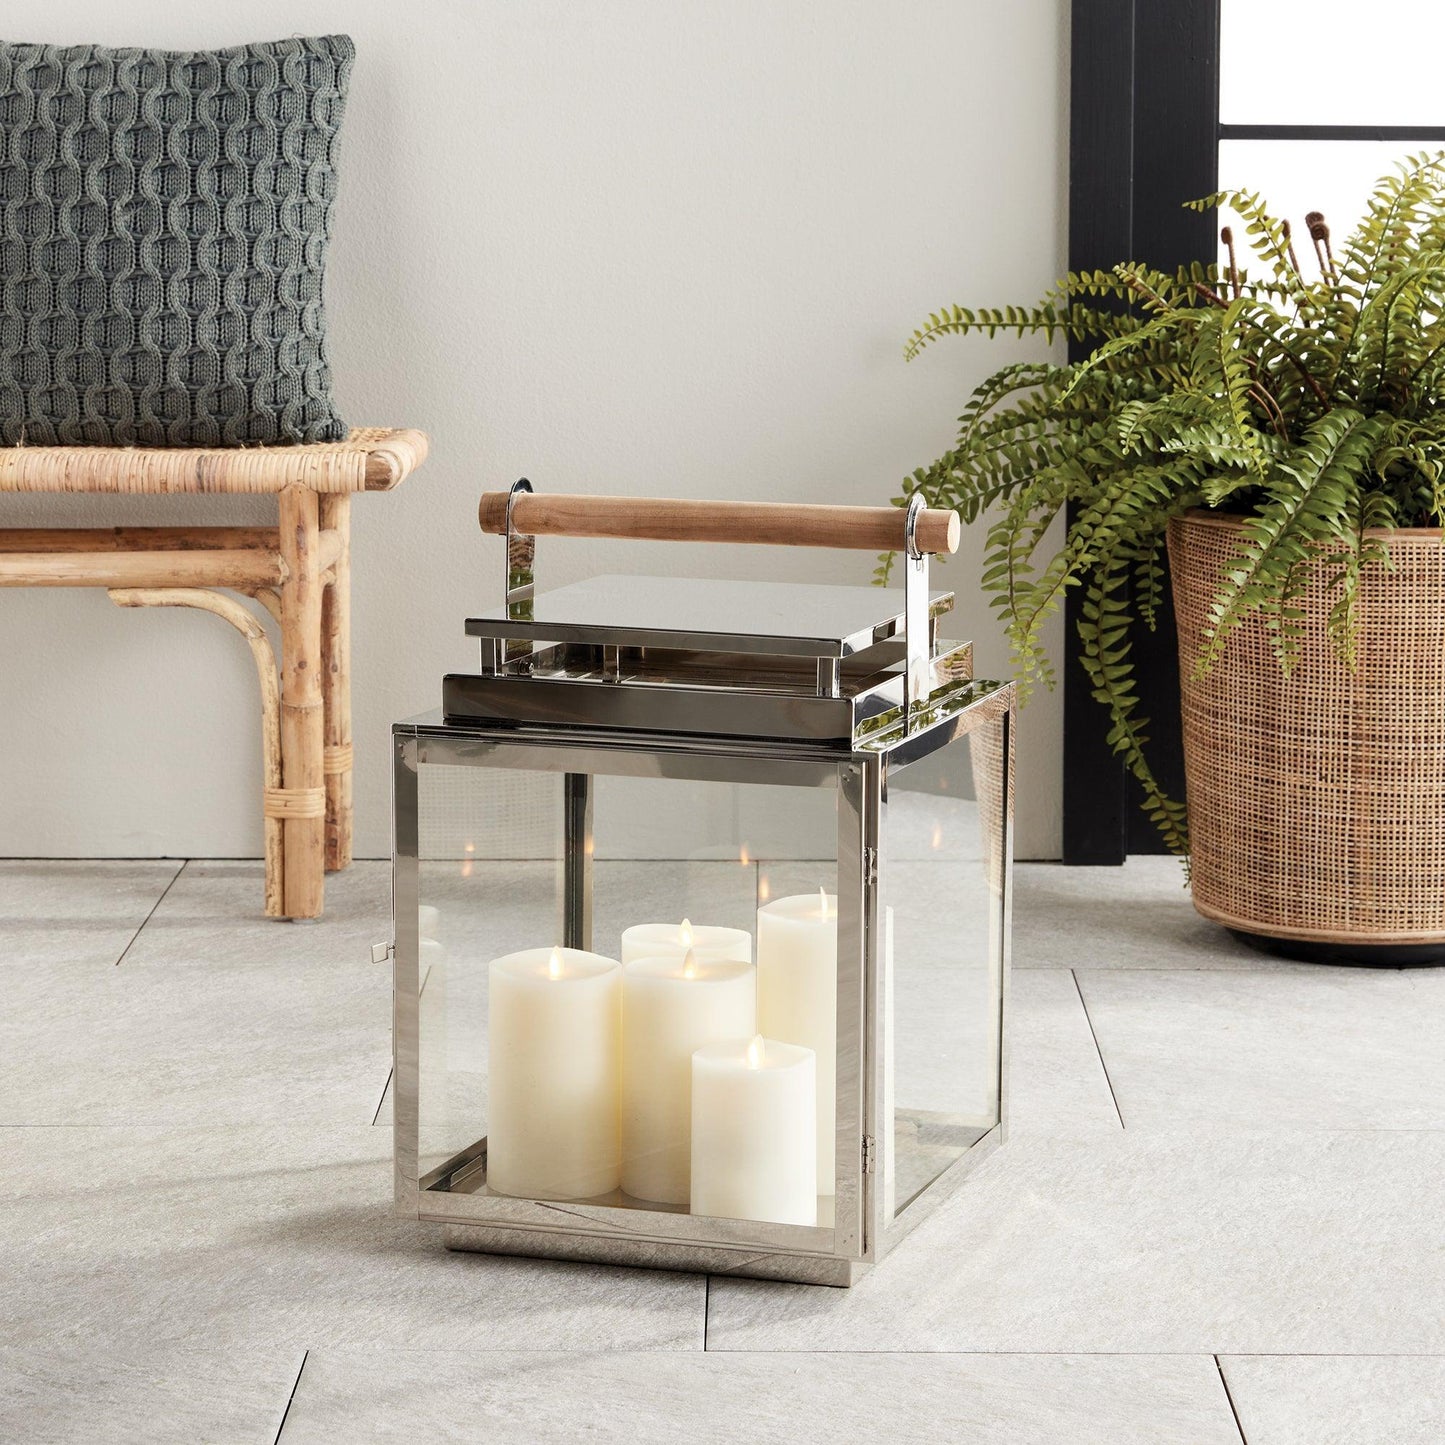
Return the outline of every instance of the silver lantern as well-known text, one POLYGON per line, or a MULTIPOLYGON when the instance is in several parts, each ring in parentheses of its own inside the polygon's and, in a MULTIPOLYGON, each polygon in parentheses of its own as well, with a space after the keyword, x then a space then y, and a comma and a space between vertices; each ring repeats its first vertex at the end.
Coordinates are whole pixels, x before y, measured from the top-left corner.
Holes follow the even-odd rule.
POLYGON ((973 680, 970 646, 939 639, 953 596, 928 590, 928 556, 957 546, 954 514, 876 509, 540 496, 525 484, 483 498, 483 528, 506 536, 506 601, 466 623, 482 647, 479 672, 445 678, 442 710, 395 725, 394 943, 394 1122, 396 1210, 441 1224, 448 1247, 845 1285, 882 1256, 1004 1138, 1014 687, 973 680), (903 589, 606 576, 540 593, 534 586, 535 535, 559 534, 826 545, 901 552, 903 589))

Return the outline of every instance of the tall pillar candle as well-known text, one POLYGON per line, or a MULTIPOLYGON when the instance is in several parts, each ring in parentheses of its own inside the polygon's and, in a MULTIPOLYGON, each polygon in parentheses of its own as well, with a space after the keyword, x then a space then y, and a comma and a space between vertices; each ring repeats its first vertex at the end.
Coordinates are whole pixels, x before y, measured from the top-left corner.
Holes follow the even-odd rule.
POLYGON ((709 1044, 692 1056, 691 1213, 701 1215, 807 1225, 817 1225, 815 1146, 817 1105, 815 1057, 812 1050, 756 1036, 751 1042, 739 1040, 709 1044))
POLYGON ((782 897, 758 909, 758 1027, 763 1036, 808 1048, 815 1053, 817 1098, 816 1185, 818 1195, 833 1196, 835 1187, 837 979, 837 898, 820 889, 817 894, 782 897))
POLYGON ((623 965, 622 1048, 622 1189, 635 1198, 682 1205, 689 1203, 692 1057, 697 1049, 716 1041, 751 1037, 755 1032, 755 975, 751 961, 700 959, 691 951, 681 957, 635 958, 623 965))
POLYGON ((636 959, 669 957, 681 960, 690 950, 697 961, 731 959, 752 962, 752 937, 746 930, 712 925, 694 925, 686 918, 679 924, 643 923, 625 929, 621 936, 621 961, 624 966, 636 959))
POLYGON ((511 1196, 552 1199, 583 1199, 612 1192, 620 1183, 619 1070, 621 971, 617 960, 570 948, 536 948, 498 958, 489 965, 489 1114, 487 1183, 493 1191, 511 1196))

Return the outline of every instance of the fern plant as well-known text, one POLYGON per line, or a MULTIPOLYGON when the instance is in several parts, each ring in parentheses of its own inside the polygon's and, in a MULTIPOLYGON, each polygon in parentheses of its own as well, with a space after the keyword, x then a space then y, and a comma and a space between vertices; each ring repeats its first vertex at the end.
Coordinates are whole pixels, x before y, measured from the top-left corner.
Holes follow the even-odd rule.
POLYGON ((976 310, 951 305, 930 316, 905 349, 909 359, 946 335, 1024 333, 1084 340, 1095 347, 1087 360, 1065 365, 1029 361, 1005 367, 980 384, 966 404, 955 446, 906 481, 902 504, 914 493, 989 526, 982 583, 1004 621, 1021 684, 1055 681, 1040 633, 1071 587, 1083 589, 1078 621, 1080 653, 1094 696, 1111 714, 1110 742, 1142 785, 1145 807, 1173 852, 1188 853, 1185 807, 1162 791, 1147 760, 1148 720, 1140 714, 1130 645, 1135 624, 1154 627, 1161 598, 1163 548, 1169 519, 1203 506, 1242 515, 1236 553, 1219 578, 1196 668, 1206 674, 1235 630, 1250 617, 1262 617, 1282 668, 1292 667, 1304 632, 1304 586, 1323 568, 1330 587, 1329 637, 1343 664, 1354 665, 1356 597, 1365 570, 1388 565, 1387 547, 1374 529, 1445 524, 1445 153, 1413 157, 1377 183, 1361 223, 1337 250, 1321 213, 1305 216, 1313 257, 1303 267, 1290 225, 1251 192, 1220 192, 1190 205, 1232 211, 1242 220, 1245 248, 1223 227, 1224 263, 1163 273, 1135 262, 1063 278, 1035 307, 976 310), (1044 556, 1040 545, 1052 521, 1068 512, 1062 547, 1044 556))

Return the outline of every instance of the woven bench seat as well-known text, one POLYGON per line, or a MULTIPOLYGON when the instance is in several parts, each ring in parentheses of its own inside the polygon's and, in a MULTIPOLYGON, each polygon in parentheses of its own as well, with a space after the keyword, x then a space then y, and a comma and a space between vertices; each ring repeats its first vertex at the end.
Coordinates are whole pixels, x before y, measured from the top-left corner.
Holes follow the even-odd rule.
POLYGON ((0 448, 0 492, 59 492, 134 495, 181 494, 273 494, 297 486, 323 494, 392 490, 426 458, 427 438, 419 430, 354 428, 345 441, 319 444, 202 449, 59 446, 0 448))

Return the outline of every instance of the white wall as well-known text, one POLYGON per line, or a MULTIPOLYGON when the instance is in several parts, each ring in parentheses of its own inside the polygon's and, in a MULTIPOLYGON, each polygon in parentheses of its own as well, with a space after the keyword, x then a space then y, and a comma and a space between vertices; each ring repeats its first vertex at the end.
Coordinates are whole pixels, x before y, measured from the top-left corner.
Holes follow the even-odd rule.
MULTIPOLYGON (((416 425, 432 434, 433 460, 397 493, 360 498, 355 508, 357 844, 362 857, 388 852, 388 725, 438 703, 441 673, 473 665, 461 620, 499 597, 499 544, 475 530, 476 495, 526 473, 540 488, 863 503, 886 501, 903 475, 947 445, 967 390, 997 364, 1041 351, 1037 343, 951 341, 905 367, 901 342, 938 303, 1031 301, 1064 268, 1067 12, 1063 0, 638 0, 396 4, 394 0, 236 0, 225 7, 176 5, 173 0, 7 0, 7 37, 190 48, 345 29, 359 46, 346 125, 329 297, 340 402, 353 423, 416 425)), ((0 591, 0 855, 245 856, 260 852, 255 681, 247 648, 217 620, 194 613, 115 611, 99 592, 0 591)), ((543 584, 628 570, 866 582, 872 559, 861 554, 541 541, 543 584)), ((1052 695, 1030 705, 1020 741, 1019 856, 1056 856, 1059 836, 1060 707, 1052 695)), ((259 504, 180 499, 117 506, 84 498, 0 498, 0 525, 266 519, 259 504)), ((956 635, 976 638, 981 672, 999 674, 1007 657, 975 585, 980 535, 942 573, 961 595, 956 635)))

